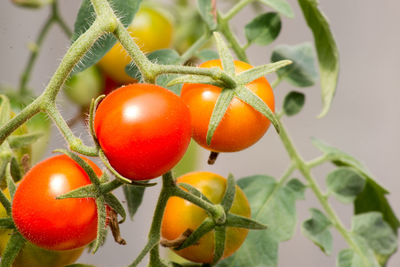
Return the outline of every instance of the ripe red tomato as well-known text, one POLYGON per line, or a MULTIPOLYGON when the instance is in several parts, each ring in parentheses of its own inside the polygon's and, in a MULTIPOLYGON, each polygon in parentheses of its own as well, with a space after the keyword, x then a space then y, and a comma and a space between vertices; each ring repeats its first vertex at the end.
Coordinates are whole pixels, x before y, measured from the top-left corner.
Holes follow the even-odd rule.
MULTIPOLYGON (((208 215, 203 209, 181 198, 175 197, 171 197, 168 201, 163 218, 161 231, 162 237, 168 240, 173 240, 179 237, 188 229, 195 230, 204 220, 208 215)), ((221 202, 226 189, 227 180, 222 176, 209 172, 193 172, 177 178, 177 183, 186 183, 192 185, 200 191, 211 201, 216 204, 221 202)), ((173 250, 180 256, 191 261, 205 263, 210 263, 213 261, 214 249, 214 231, 211 231, 202 237, 197 244, 191 246, 181 250, 173 250)), ((229 227, 226 232, 225 248, 223 258, 227 257, 234 253, 241 245, 244 241, 248 233, 247 229, 229 227)), ((250 218, 251 214, 250 206, 247 199, 242 190, 236 185, 236 192, 233 204, 230 213, 239 215, 250 218)))
MULTIPOLYGON (((218 97, 222 89, 213 85, 203 84, 184 84, 181 93, 181 97, 190 109, 192 122, 193 134, 193 139, 199 144, 205 148, 217 152, 233 152, 242 150, 256 143, 265 133, 270 125, 270 121, 262 114, 246 103, 235 97, 229 106, 223 118, 215 131, 210 145, 207 145, 206 140, 208 127, 212 112, 218 97)), ((245 86, 263 100, 269 107, 274 112, 274 97, 272 89, 270 85, 265 77, 260 77, 245 86)), ((235 66, 236 74, 252 68, 252 66, 244 62, 239 61, 235 61, 235 66)), ((198 67, 207 68, 218 67, 222 69, 222 65, 220 60, 209 60, 198 67)))
MULTIPOLYGON (((81 255, 85 249, 84 247, 76 249, 70 250, 56 251, 52 250, 48 250, 38 247, 27 241, 18 254, 13 263, 11 267, 27 267, 25 266, 34 267, 63 267, 70 264, 74 263, 81 255)), ((2 255, 9 240, 12 234, 12 230, 6 229, 0 229, 0 256, 2 255)), ((0 218, 4 218, 7 217, 6 211, 0 203, 0 218)), ((7 187, 3 192, 9 200, 10 199, 10 195, 7 187)))
MULTIPOLYGON (((65 250, 79 248, 88 244, 96 238, 97 226, 97 211, 95 200, 91 198, 79 199, 73 198, 69 199, 57 200, 56 197, 72 190, 91 183, 89 178, 85 171, 74 161, 66 155, 59 155, 47 159, 34 166, 25 176, 21 181, 15 193, 12 205, 12 216, 16 226, 19 231, 27 240, 36 245, 43 248, 53 250, 65 250)), ((83 158, 94 170, 99 177, 102 171, 92 162, 89 159, 83 158)))
POLYGON ((182 158, 188 146, 191 134, 190 115, 189 110, 179 97, 166 89, 156 85, 148 84, 132 84, 113 91, 100 103, 95 115, 94 128, 99 143, 112 166, 122 175, 133 180, 143 180, 155 178, 167 172, 182 158))

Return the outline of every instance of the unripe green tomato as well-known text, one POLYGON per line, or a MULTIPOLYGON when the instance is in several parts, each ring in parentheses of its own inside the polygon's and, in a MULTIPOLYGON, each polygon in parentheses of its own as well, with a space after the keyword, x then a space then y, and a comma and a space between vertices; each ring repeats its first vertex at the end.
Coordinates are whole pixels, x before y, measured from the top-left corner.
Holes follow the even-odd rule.
POLYGON ((104 88, 104 84, 103 79, 100 72, 95 65, 83 71, 73 75, 66 83, 64 87, 64 91, 68 98, 73 102, 82 107, 86 107, 90 106, 91 100, 96 98, 103 92, 104 88))
MULTIPOLYGON (((84 250, 84 248, 74 249, 76 250, 57 251, 53 251, 40 248, 36 246, 29 242, 26 242, 24 246, 19 253, 11 267, 63 267, 73 263, 80 257, 84 250)), ((8 241, 12 233, 11 230, 0 229, 0 257, 4 251, 8 241)), ((4 208, 0 203, 0 218, 3 218, 7 216, 4 208)), ((7 188, 3 192, 10 200, 10 195, 7 188)))

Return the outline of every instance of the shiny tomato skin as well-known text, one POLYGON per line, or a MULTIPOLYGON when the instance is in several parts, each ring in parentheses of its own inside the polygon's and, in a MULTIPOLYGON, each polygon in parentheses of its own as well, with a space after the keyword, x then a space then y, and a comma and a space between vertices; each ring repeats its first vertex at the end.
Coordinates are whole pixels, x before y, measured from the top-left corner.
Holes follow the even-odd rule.
MULTIPOLYGON (((242 150, 256 143, 265 133, 270 125, 270 121, 262 114, 246 103, 235 97, 232 101, 214 134, 210 145, 207 145, 206 140, 207 132, 209 123, 213 109, 222 89, 213 85, 201 84, 186 84, 182 87, 181 96, 182 100, 188 105, 191 113, 193 133, 193 139, 200 145, 207 149, 217 152, 233 152, 242 150)), ((275 108, 273 91, 269 83, 265 77, 260 77, 245 86, 263 100, 273 112, 275 108)), ((243 61, 235 61, 235 72, 240 73, 253 67, 243 61)), ((221 60, 209 60, 198 67, 207 68, 217 67, 222 69, 221 60)))
MULTIPOLYGON (((153 51, 170 47, 172 43, 173 33, 173 25, 169 17, 157 8, 146 5, 142 5, 133 20, 131 24, 127 29, 136 43, 143 52, 148 53, 153 51)), ((114 80, 120 84, 125 84, 135 82, 135 79, 134 79, 125 73, 125 68, 130 62, 132 60, 120 43, 116 43, 98 63, 99 67, 105 72, 114 80)))
MULTIPOLYGON (((70 264, 74 263, 81 255, 85 249, 84 247, 72 250, 56 251, 52 250, 48 250, 38 247, 27 241, 20 251, 12 264, 12 267, 63 267, 70 264)), ((12 234, 12 230, 4 229, 0 229, 0 256, 2 255, 9 240, 12 234)), ((0 203, 0 218, 4 218, 7 217, 6 211, 0 203)), ((7 187, 3 192, 8 199, 10 199, 10 195, 7 187)))
POLYGON ((112 91, 100 104, 95 115, 94 128, 99 143, 110 163, 121 175, 133 180, 145 180, 155 178, 169 171, 183 156, 189 144, 191 135, 190 113, 187 107, 177 95, 160 86, 149 84, 131 84, 112 91))
MULTIPOLYGON (((74 198, 57 200, 56 197, 77 188, 87 185, 91 183, 89 178, 85 171, 74 161, 66 155, 58 155, 47 159, 34 166, 24 177, 21 181, 15 193, 12 205, 12 216, 16 226, 20 233, 30 242, 42 248, 53 250, 67 250, 79 248, 87 245, 95 239, 97 230, 97 211, 95 200, 91 198, 74 198)), ((83 159, 90 164, 98 176, 101 176, 101 171, 94 163, 84 157, 83 159)))
MULTIPOLYGON (((195 230, 207 217, 207 213, 199 207, 181 198, 175 197, 171 197, 168 201, 163 218, 161 231, 162 237, 168 240, 173 240, 181 236, 184 231, 188 229, 195 230)), ((183 175, 177 179, 177 183, 186 183, 192 185, 200 191, 212 202, 216 204, 221 202, 226 189, 227 180, 223 177, 217 174, 209 172, 194 172, 183 175)), ((214 251, 214 231, 211 231, 202 237, 197 244, 181 250, 172 250, 177 254, 186 259, 194 262, 211 263, 213 259, 214 251)), ((227 227, 225 247, 223 258, 230 256, 239 248, 246 238, 248 231, 247 229, 227 227)), ((236 192, 234 201, 230 212, 239 215, 246 217, 251 217, 251 212, 248 200, 241 189, 236 185, 236 192)))

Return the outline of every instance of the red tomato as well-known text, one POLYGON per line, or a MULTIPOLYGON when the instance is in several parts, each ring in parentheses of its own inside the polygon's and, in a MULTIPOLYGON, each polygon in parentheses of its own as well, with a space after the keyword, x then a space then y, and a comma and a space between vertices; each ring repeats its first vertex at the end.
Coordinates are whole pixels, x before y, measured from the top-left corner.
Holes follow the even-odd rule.
MULTIPOLYGON (((202 146, 212 151, 219 152, 233 152, 242 150, 256 143, 265 133, 270 125, 270 121, 262 114, 246 103, 235 97, 229 106, 223 118, 215 131, 210 145, 207 145, 206 140, 208 127, 212 112, 218 97, 222 89, 213 85, 201 84, 184 84, 181 93, 181 97, 188 106, 191 114, 193 133, 193 139, 202 146)), ((270 85, 265 77, 260 77, 245 86, 263 100, 269 107, 274 112, 274 97, 272 89, 270 85)), ((252 68, 252 66, 244 62, 239 61, 235 61, 236 74, 252 68)), ((218 67, 222 69, 221 60, 209 60, 198 67, 207 68, 218 67)))
POLYGON ((183 156, 188 146, 191 134, 190 115, 188 108, 179 97, 166 89, 156 85, 148 84, 131 84, 113 91, 100 104, 95 115, 94 128, 100 145, 112 166, 122 175, 133 180, 145 180, 155 178, 169 171, 183 156))
MULTIPOLYGON (((181 198, 175 197, 171 197, 168 201, 163 218, 161 232, 162 236, 168 240, 173 240, 179 237, 188 229, 195 230, 208 216, 205 210, 181 198)), ((220 175, 209 172, 193 172, 177 178, 177 183, 186 183, 191 185, 196 188, 201 192, 212 202, 216 204, 221 202, 226 190, 227 180, 220 175)), ((186 259, 196 262, 209 263, 213 262, 214 248, 214 230, 201 237, 197 244, 193 245, 181 250, 174 250, 174 252, 186 259)), ((244 241, 248 233, 248 229, 228 227, 226 233, 225 248, 223 258, 227 257, 234 253, 241 245, 244 241)), ((239 215, 250 218, 251 214, 249 203, 242 190, 236 185, 236 194, 230 212, 239 215)))
MULTIPOLYGON (((13 200, 12 209, 12 216, 16 226, 20 233, 30 242, 42 248, 54 250, 65 250, 78 248, 86 245, 93 241, 96 237, 97 229, 97 211, 95 200, 91 198, 69 199, 57 200, 56 197, 75 189, 91 183, 89 178, 85 171, 74 161, 66 155, 58 155, 45 160, 37 164, 25 175, 17 189, 13 200)), ((94 170, 99 177, 102 173, 101 170, 92 162, 89 159, 83 158, 94 170)))

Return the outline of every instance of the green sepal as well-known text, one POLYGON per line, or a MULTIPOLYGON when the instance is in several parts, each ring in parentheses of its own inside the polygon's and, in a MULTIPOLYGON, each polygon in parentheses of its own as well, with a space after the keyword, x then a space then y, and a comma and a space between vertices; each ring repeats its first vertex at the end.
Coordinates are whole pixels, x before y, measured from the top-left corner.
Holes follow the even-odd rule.
POLYGON ((15 190, 16 192, 16 187, 15 183, 11 174, 11 163, 8 163, 6 169, 5 179, 6 178, 7 187, 9 191, 12 200, 14 198, 15 190))
POLYGON ((39 132, 35 132, 37 133, 30 133, 22 135, 13 136, 9 136, 7 139, 11 148, 14 149, 16 149, 24 147, 29 145, 37 141, 39 138, 43 136, 43 133, 39 132))
POLYGON ((216 29, 217 27, 217 23, 216 19, 212 13, 213 12, 212 1, 210 0, 197 0, 197 2, 199 13, 202 18, 207 25, 210 31, 211 30, 212 31, 216 29))
POLYGON ((89 110, 89 127, 90 133, 93 139, 94 142, 98 147, 99 145, 95 131, 94 126, 95 110, 96 112, 97 107, 101 100, 105 99, 105 95, 101 95, 96 98, 97 99, 92 99, 89 110))
POLYGON ((282 68, 293 63, 289 60, 280 60, 280 61, 255 67, 240 73, 235 77, 239 84, 244 85, 245 85, 253 81, 258 78, 265 76, 267 74, 275 72, 281 68, 282 68))
POLYGON ((233 227, 249 229, 256 230, 263 230, 268 228, 267 225, 261 223, 256 221, 256 220, 238 215, 230 213, 227 214, 226 222, 226 226, 233 227))
POLYGON ((235 197, 236 191, 236 184, 234 178, 232 174, 229 174, 227 181, 227 185, 226 188, 225 193, 222 199, 221 204, 224 209, 225 213, 228 213, 231 208, 235 197))
POLYGON ((103 197, 98 197, 100 198, 96 198, 97 213, 98 217, 97 230, 97 234, 95 242, 91 250, 93 254, 97 251, 100 246, 102 246, 105 240, 107 234, 106 221, 107 214, 105 201, 103 197))
POLYGON ((279 122, 275 115, 265 102, 259 97, 251 91, 246 88, 246 87, 243 86, 238 88, 235 90, 237 97, 243 101, 248 104, 268 118, 274 126, 278 134, 280 130, 279 122))
POLYGON ((78 188, 56 197, 56 199, 78 198, 95 198, 99 197, 99 193, 95 185, 91 184, 90 184, 78 188))
POLYGON ((6 217, 8 218, 0 218, 0 229, 15 229, 15 227, 13 219, 10 217, 6 217))
POLYGON ((11 176, 14 182, 15 181, 20 181, 23 177, 22 171, 19 163, 16 157, 14 156, 12 156, 10 164, 11 162, 10 170, 11 176))
POLYGON ((26 241, 19 232, 14 232, 11 236, 6 246, 1 258, 1 262, 0 266, 3 267, 7 267, 12 266, 12 264, 20 251, 24 245, 26 241))
POLYGON ((198 228, 194 230, 186 240, 177 248, 175 249, 178 250, 183 249, 192 245, 193 245, 198 242, 200 238, 215 228, 215 224, 211 218, 206 218, 198 228))
POLYGON ((0 190, 0 202, 3 206, 6 211, 7 215, 10 216, 11 214, 11 203, 9 199, 7 198, 3 192, 3 190, 0 190))
POLYGON ((119 223, 123 223, 126 219, 126 212, 124 208, 118 199, 112 193, 108 193, 104 195, 104 198, 107 205, 109 206, 116 212, 120 215, 121 215, 122 219, 119 223))
POLYGON ((299 113, 303 107, 305 103, 305 96, 302 92, 292 91, 286 95, 284 99, 283 108, 284 111, 286 115, 291 116, 295 115, 299 113))
POLYGON ((214 36, 216 43, 217 49, 221 59, 223 70, 230 75, 234 75, 235 73, 235 68, 233 56, 232 56, 226 43, 222 38, 222 37, 218 32, 214 32, 214 36))
POLYGON ((187 190, 187 191, 200 198, 212 204, 213 204, 205 195, 196 188, 189 184, 185 183, 179 183, 178 185, 182 187, 187 190))
POLYGON ((223 82, 216 80, 208 76, 194 75, 181 75, 183 76, 178 76, 178 77, 168 82, 167 86, 173 86, 178 84, 187 83, 193 83, 198 84, 196 83, 203 84, 208 84, 220 87, 224 87, 225 85, 223 82))
POLYGON ((96 188, 100 186, 100 182, 97 175, 96 174, 93 169, 89 164, 76 154, 71 152, 67 150, 62 149, 58 149, 53 151, 58 152, 65 154, 66 155, 76 162, 80 167, 84 169, 84 170, 87 174, 92 184, 95 185, 96 188))
POLYGON ((225 248, 226 232, 226 227, 224 226, 217 226, 215 227, 214 236, 214 251, 213 262, 214 264, 219 261, 222 257, 224 253, 225 248))
POLYGON ((235 93, 232 89, 223 89, 220 94, 214 107, 210 120, 207 133, 206 139, 207 145, 210 145, 214 133, 226 112, 233 98, 235 93))
POLYGON ((100 149, 99 152, 99 157, 103 163, 112 174, 118 179, 122 182, 126 184, 135 184, 133 181, 121 175, 112 167, 104 153, 102 149, 100 149))

